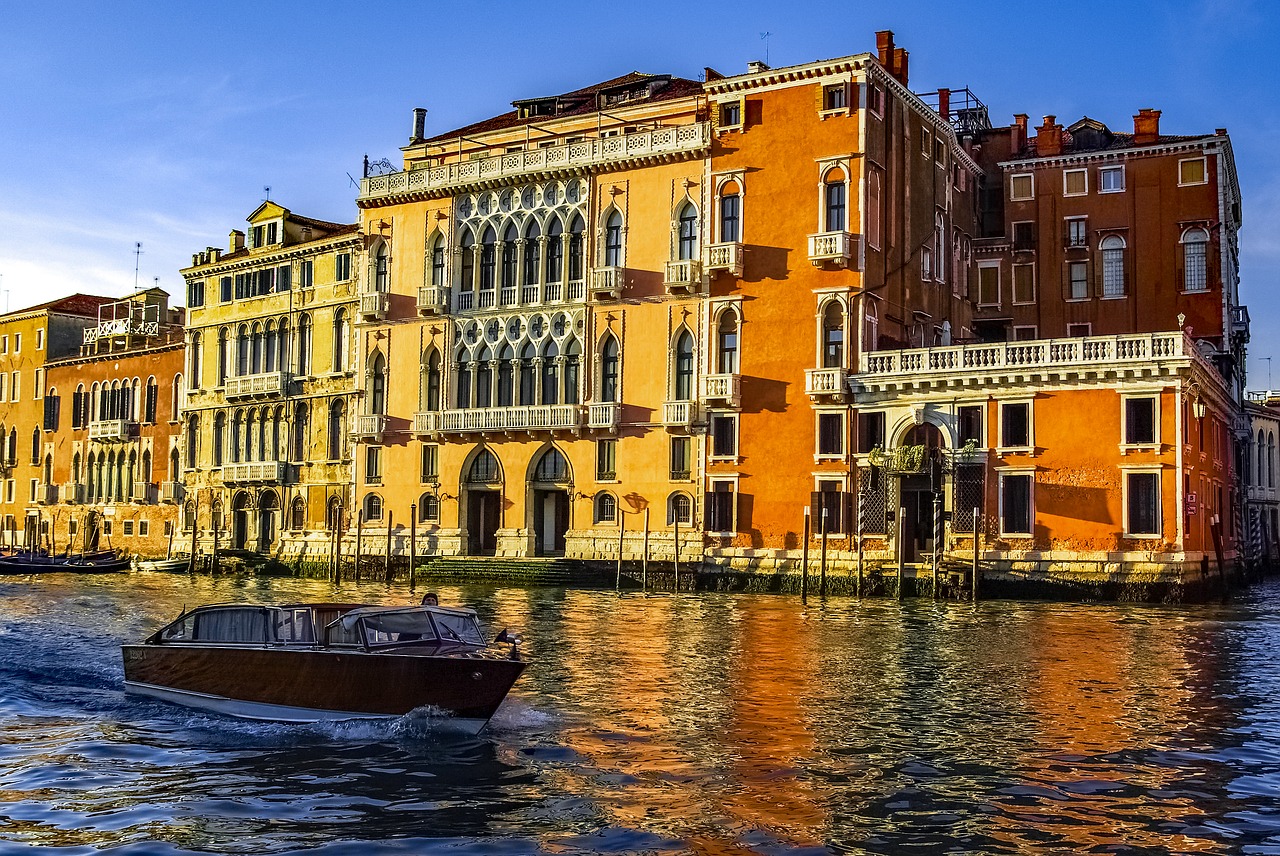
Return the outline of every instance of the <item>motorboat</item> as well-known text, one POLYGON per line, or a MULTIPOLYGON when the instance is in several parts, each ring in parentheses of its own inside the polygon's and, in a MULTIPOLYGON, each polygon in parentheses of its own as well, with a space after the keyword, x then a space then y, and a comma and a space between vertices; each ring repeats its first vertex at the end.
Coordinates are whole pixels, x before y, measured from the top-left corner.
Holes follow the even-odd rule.
POLYGON ((379 606, 332 603, 303 603, 286 605, 224 604, 202 606, 185 612, 139 644, 122 645, 125 691, 241 718, 289 722, 398 717, 422 707, 443 715, 441 726, 474 734, 484 728, 526 666, 519 650, 519 638, 503 630, 490 645, 473 609, 435 606, 379 606))
POLYGON ((52 555, 33 553, 24 553, 7 556, 0 556, 0 575, 13 575, 66 572, 79 573, 105 573, 124 572, 130 569, 132 560, 127 556, 121 556, 112 551, 104 551, 86 554, 52 555))

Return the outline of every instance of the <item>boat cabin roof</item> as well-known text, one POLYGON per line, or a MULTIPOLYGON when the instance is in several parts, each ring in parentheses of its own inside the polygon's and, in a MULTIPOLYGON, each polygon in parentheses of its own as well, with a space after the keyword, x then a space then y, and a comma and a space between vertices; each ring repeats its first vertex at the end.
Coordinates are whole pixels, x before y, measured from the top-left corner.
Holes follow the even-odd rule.
POLYGON ((186 612, 145 640, 146 644, 191 644, 332 647, 360 646, 367 650, 409 646, 463 646, 483 648, 486 644, 473 609, 415 605, 380 606, 345 603, 314 603, 268 604, 227 603, 200 606, 186 612))

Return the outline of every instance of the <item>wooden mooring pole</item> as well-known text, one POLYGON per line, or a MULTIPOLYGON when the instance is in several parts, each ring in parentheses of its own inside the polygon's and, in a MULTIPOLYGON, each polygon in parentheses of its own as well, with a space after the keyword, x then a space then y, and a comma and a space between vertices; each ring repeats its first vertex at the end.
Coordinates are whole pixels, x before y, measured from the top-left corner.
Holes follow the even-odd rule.
POLYGON ((804 509, 803 522, 801 570, 802 570, 801 591, 802 603, 807 604, 808 585, 807 580, 809 544, 811 532, 810 509, 807 505, 804 509))
POLYGON ((413 592, 415 588, 416 544, 416 524, 417 508, 416 503, 412 503, 410 509, 410 524, 409 567, 408 571, 410 591, 413 592))
POLYGON ((384 581, 389 584, 392 578, 391 562, 392 554, 392 538, 393 512, 387 509, 387 525, 386 548, 386 554, 384 564, 384 581))
POLYGON ((972 601, 976 604, 978 600, 979 592, 979 534, 980 530, 979 521, 979 511, 978 507, 974 507, 973 512, 973 553, 971 573, 972 601))

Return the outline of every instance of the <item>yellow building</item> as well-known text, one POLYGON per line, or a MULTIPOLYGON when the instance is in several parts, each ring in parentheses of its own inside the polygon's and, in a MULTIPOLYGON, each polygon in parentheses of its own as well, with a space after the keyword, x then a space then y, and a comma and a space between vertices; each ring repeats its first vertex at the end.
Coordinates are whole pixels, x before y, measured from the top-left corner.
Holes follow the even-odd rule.
MULTIPOLYGON (((652 556, 670 558, 676 529, 693 525, 703 437, 691 429, 698 414, 694 364, 702 359, 706 312, 699 232, 708 199, 707 165, 712 133, 699 81, 635 73, 572 92, 518 101, 506 114, 426 139, 422 111, 415 111, 414 136, 404 149, 405 171, 364 179, 358 201, 370 249, 357 333, 364 393, 355 422, 355 485, 362 525, 371 536, 393 534, 393 550, 405 552, 413 514, 419 553, 602 558, 617 554, 620 537, 629 539, 637 556, 646 519, 652 556)), ((689 557, 701 556, 701 539, 681 538, 689 557)))
POLYGON ((4 544, 45 543, 46 533, 39 534, 35 506, 47 493, 42 468, 45 455, 45 372, 48 361, 78 353, 83 343, 85 329, 96 326, 98 307, 112 299, 81 293, 0 316, 0 436, 3 440, 3 452, 0 456, 0 539, 4 544))
POLYGON ((193 256, 192 266, 182 271, 188 290, 187 389, 183 445, 186 493, 183 527, 189 540, 194 528, 199 552, 211 551, 216 533, 218 547, 280 553, 302 560, 326 550, 329 522, 350 505, 351 465, 348 436, 353 386, 352 329, 363 240, 356 226, 299 217, 274 202, 265 202, 248 217, 248 232, 232 230, 227 251, 210 248, 193 256))

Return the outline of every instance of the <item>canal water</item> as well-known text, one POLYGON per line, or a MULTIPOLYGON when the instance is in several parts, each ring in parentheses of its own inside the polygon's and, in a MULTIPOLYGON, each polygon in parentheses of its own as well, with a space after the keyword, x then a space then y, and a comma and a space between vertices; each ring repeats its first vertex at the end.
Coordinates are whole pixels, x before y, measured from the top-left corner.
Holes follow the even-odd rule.
MULTIPOLYGON (((546 588, 445 587, 442 602, 471 604, 491 629, 520 628, 531 665, 486 732, 475 738, 444 735, 430 718, 411 716, 392 723, 290 726, 244 722, 123 695, 119 643, 147 635, 188 605, 225 601, 274 602, 334 597, 332 584, 315 580, 196 578, 135 574, 97 578, 66 575, 0 580, 0 853, 41 848, 59 854, 289 853, 346 854, 769 854, 999 852, 1280 853, 1280 584, 1263 585, 1228 605, 1185 607, 986 602, 977 606, 893 601, 722 594, 641 595, 546 588)), ((380 603, 409 602, 404 588, 347 584, 341 597, 380 603)))

